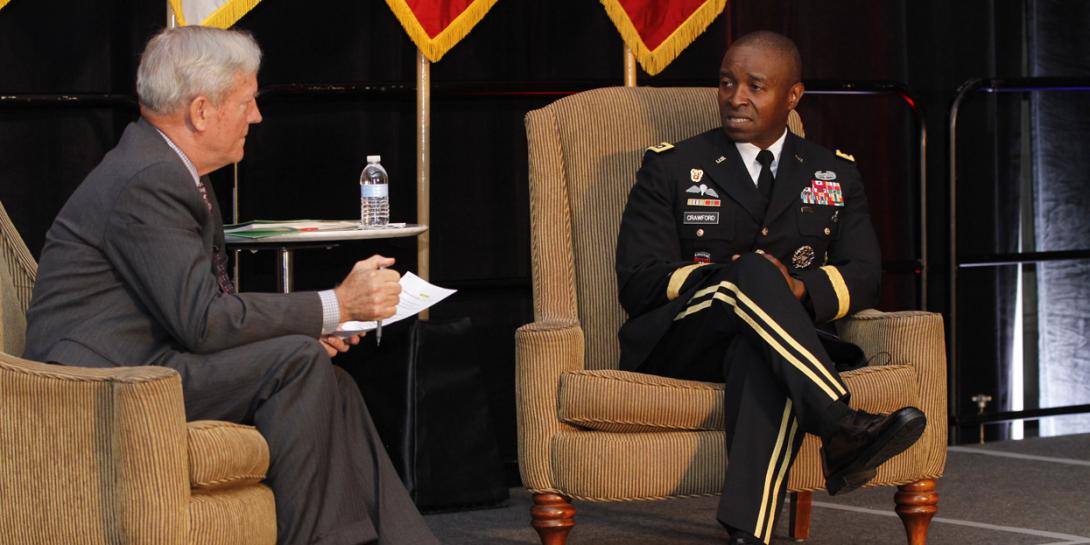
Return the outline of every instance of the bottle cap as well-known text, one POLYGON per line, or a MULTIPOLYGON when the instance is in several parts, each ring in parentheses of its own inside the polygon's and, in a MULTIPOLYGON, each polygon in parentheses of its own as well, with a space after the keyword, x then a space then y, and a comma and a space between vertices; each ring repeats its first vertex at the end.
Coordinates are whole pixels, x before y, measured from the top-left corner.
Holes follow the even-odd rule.
POLYGON ((366 159, 368 163, 377 163, 381 161, 381 156, 379 155, 367 155, 366 159))

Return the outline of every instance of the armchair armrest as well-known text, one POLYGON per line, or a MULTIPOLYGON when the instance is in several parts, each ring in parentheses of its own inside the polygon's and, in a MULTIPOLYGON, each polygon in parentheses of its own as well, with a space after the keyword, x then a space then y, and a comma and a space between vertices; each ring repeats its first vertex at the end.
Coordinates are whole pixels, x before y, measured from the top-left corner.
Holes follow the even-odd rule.
POLYGON ((561 374, 567 371, 582 369, 584 365, 584 338, 582 328, 575 321, 541 321, 524 325, 516 331, 516 388, 519 464, 524 485, 532 491, 555 491, 551 483, 551 465, 550 442, 552 437, 570 427, 560 422, 558 415, 558 392, 561 374))
POLYGON ((180 378, 173 370, 157 367, 81 368, 42 364, 0 353, 0 535, 24 537, 26 543, 123 542, 133 544, 182 545, 187 542, 189 487, 187 474, 185 417, 180 378))
POLYGON ((843 338, 860 346, 868 358, 884 353, 888 354, 890 363, 911 365, 915 368, 919 390, 920 408, 927 416, 927 427, 920 442, 928 460, 922 467, 928 477, 941 475, 945 465, 948 428, 947 423, 947 372, 944 327, 942 315, 936 313, 920 311, 883 312, 868 308, 838 323, 839 332, 843 338))

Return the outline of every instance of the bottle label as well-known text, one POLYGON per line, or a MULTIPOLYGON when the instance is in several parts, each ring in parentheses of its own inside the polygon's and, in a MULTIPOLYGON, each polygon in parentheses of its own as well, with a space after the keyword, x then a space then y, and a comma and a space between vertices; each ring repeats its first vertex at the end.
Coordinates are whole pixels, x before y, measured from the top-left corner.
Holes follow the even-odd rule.
POLYGON ((363 198, 384 198, 388 196, 388 184, 360 184, 361 196, 363 198))

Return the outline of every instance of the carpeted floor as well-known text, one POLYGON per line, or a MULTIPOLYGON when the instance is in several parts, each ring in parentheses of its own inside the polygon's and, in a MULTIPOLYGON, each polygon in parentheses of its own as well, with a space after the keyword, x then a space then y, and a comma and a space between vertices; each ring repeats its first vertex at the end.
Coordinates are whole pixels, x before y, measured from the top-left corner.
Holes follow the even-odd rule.
MULTIPOLYGON (((1090 435, 1071 436, 950 448, 945 477, 938 481, 939 511, 930 531, 929 545, 1067 545, 1090 544, 1090 435)), ((576 503, 577 523, 568 540, 569 545, 686 545, 723 543, 727 536, 714 520, 718 497, 652 502, 610 503, 576 503)), ((835 499, 815 492, 810 545, 901 544, 906 542, 900 521, 893 511, 893 488, 864 489, 835 499)), ((508 505, 497 509, 430 515, 426 519, 445 545, 507 545, 540 543, 529 525, 530 496, 523 490, 514 488, 508 505)), ((782 511, 773 543, 793 543, 786 535, 787 515, 782 511)))

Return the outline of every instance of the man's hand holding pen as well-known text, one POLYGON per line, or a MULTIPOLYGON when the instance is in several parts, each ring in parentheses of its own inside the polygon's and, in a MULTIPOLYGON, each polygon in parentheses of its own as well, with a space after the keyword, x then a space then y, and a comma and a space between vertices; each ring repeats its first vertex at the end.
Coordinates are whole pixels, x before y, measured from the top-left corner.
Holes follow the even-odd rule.
POLYGON ((343 282, 334 289, 340 308, 340 321, 379 321, 394 315, 399 299, 401 288, 399 284, 400 274, 389 267, 395 263, 394 259, 377 255, 357 262, 343 282))

